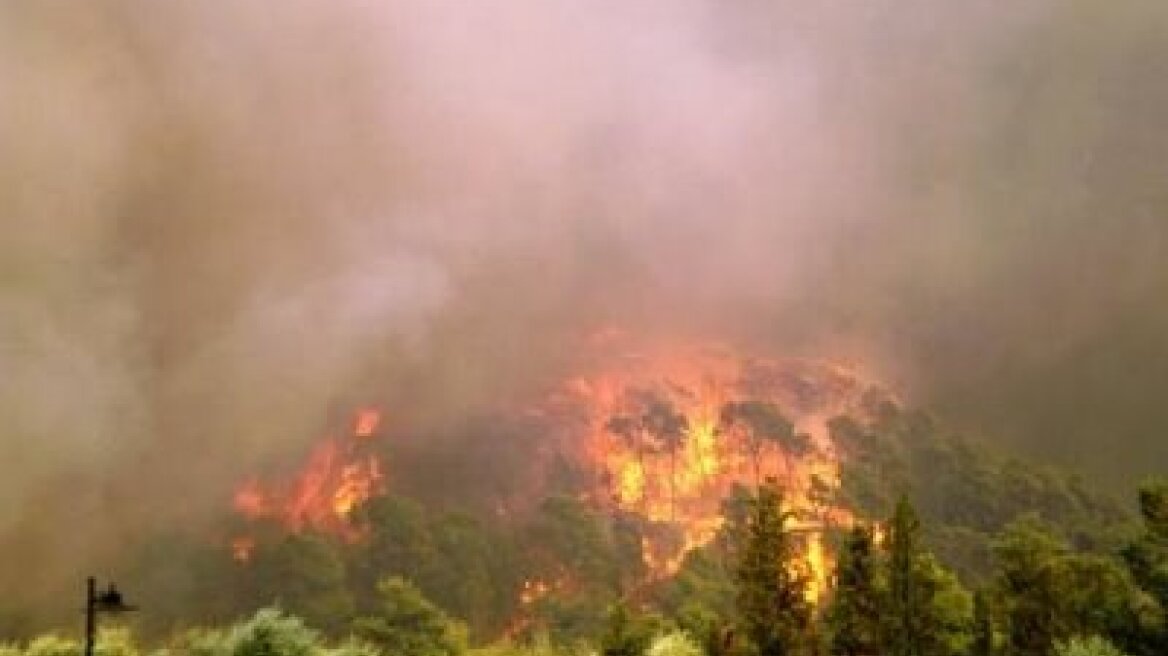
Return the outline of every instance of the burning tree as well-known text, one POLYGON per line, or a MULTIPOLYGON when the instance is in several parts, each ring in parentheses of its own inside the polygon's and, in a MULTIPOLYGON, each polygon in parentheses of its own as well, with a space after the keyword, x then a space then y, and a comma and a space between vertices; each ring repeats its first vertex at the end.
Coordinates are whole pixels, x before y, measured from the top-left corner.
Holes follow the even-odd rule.
POLYGON ((790 525, 792 514, 783 508, 782 491, 771 481, 759 487, 757 495, 751 502, 751 510, 747 520, 745 540, 737 573, 738 586, 738 611, 746 635, 755 647, 759 656, 793 656, 801 653, 806 642, 811 616, 811 608, 807 598, 808 579, 798 565, 799 555, 790 525))

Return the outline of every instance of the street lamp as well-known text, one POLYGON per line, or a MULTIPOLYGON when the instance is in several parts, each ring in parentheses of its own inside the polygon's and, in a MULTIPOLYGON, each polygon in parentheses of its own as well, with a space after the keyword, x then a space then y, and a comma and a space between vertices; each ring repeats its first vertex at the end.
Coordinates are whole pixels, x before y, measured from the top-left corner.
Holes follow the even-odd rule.
POLYGON ((106 590, 98 593, 95 577, 88 577, 87 582, 85 640, 85 647, 84 656, 93 656, 96 633, 96 619, 98 613, 116 614, 138 610, 135 606, 125 605, 121 594, 113 583, 109 584, 106 590))

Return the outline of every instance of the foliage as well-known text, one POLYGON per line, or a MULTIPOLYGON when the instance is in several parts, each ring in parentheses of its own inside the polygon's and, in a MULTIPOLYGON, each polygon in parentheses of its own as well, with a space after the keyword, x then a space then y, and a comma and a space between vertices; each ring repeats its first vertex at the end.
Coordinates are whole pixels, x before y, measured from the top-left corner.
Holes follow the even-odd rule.
POLYGON ((1147 611, 1144 596, 1119 561, 1106 555, 1076 552, 1046 524, 1033 517, 1026 517, 1010 526, 995 543, 999 563, 998 586, 1006 612, 1008 645, 1012 653, 1039 656, 1049 654, 1055 642, 1079 635, 1099 634, 1126 637, 1148 630, 1159 623, 1156 611, 1147 611))
POLYGON ((687 556, 677 574, 663 587, 655 601, 657 606, 691 636, 701 641, 712 651, 710 642, 719 638, 718 632, 734 618, 736 592, 733 575, 733 566, 716 548, 706 547, 692 552, 687 556))
POLYGON ((704 656, 701 648, 689 635, 681 631, 673 631, 654 638, 644 656, 704 656))
POLYGON ((400 577, 416 585, 424 596, 447 612, 467 622, 472 635, 484 637, 497 634, 515 612, 515 592, 521 578, 516 561, 517 544, 476 517, 460 512, 427 514, 419 504, 407 498, 394 496, 374 498, 357 510, 357 522, 367 529, 367 538, 355 551, 351 567, 359 612, 363 614, 375 612, 380 602, 376 583, 387 577, 400 577))
POLYGON ((548 634, 542 632, 534 635, 530 640, 518 642, 510 640, 502 640, 483 647, 473 648, 467 652, 467 656, 594 656, 595 651, 583 644, 568 646, 561 645, 554 642, 548 634))
POLYGON ((605 629, 599 640, 599 653, 603 656, 644 656, 654 637, 663 629, 663 623, 659 617, 632 612, 626 604, 618 602, 610 608, 605 629))
POLYGON ((1087 638, 1073 637, 1066 641, 1057 644, 1055 650, 1056 656, 1126 656, 1118 648, 1105 639, 1099 636, 1091 636, 1087 638))
POLYGON ((1168 653, 1168 632, 1164 616, 1168 608, 1168 480, 1159 479, 1146 482, 1139 489, 1139 503, 1143 524, 1143 531, 1126 545, 1121 553, 1123 561, 1135 582, 1148 597, 1138 614, 1142 621, 1138 622, 1137 630, 1122 642, 1135 653, 1158 654, 1168 653))
POLYGON ((831 435, 845 456, 841 475, 843 503, 859 510, 861 516, 878 517, 891 513, 899 495, 906 492, 924 523, 923 539, 945 564, 955 570, 966 583, 980 583, 993 576, 993 537, 1022 514, 1030 512, 1064 531, 1077 548, 1105 550, 1118 545, 1117 536, 1124 528, 1129 518, 1120 505, 1108 497, 1088 491, 1081 481, 1073 476, 1001 456, 986 447, 948 433, 927 415, 908 412, 887 414, 882 421, 868 428, 844 417, 830 421, 831 435))
POLYGON ((277 603, 288 611, 302 618, 313 626, 330 631, 337 631, 353 617, 354 609, 353 597, 347 585, 347 574, 345 564, 335 543, 321 535, 309 532, 288 534, 266 553, 255 559, 245 571, 250 585, 260 603, 277 603))
POLYGON ((349 638, 335 647, 329 648, 325 648, 322 653, 322 656, 382 656, 382 652, 374 646, 366 642, 353 638, 349 638))
POLYGON ((791 514, 782 508, 782 494, 775 484, 768 482, 759 488, 747 522, 745 539, 737 571, 738 594, 737 599, 738 615, 745 635, 760 656, 789 656, 803 652, 806 645, 811 613, 806 594, 808 582, 805 575, 792 566, 797 555, 788 523, 791 514))
POLYGON ((33 639, 24 651, 24 656, 76 656, 81 650, 81 646, 77 641, 52 634, 48 634, 33 639))
POLYGON ((100 627, 95 641, 94 649, 96 656, 138 656, 139 651, 132 634, 128 628, 121 626, 112 626, 108 627, 100 627))
MULTIPOLYGON (((613 656, 641 656, 674 632, 682 630, 690 642, 661 642, 658 651, 698 649, 713 656, 805 654, 820 646, 834 656, 873 654, 913 656, 1049 656, 1073 645, 1076 636, 1099 636, 1132 656, 1168 655, 1164 611, 1168 604, 1168 481, 1149 481, 1138 493, 1142 525, 1129 524, 1107 499, 1086 492, 1075 479, 999 457, 943 432, 927 417, 884 411, 874 427, 839 418, 829 426, 844 458, 843 501, 863 517, 892 516, 880 540, 860 527, 829 532, 823 539, 838 564, 823 604, 812 609, 798 566, 801 535, 792 533, 779 491, 769 482, 756 491, 738 487, 723 501, 723 524, 714 541, 689 553, 673 577, 647 581, 641 541, 666 541, 673 526, 650 522, 637 512, 606 510, 570 494, 549 497, 507 521, 428 507, 402 496, 375 497, 353 515, 364 539, 351 544, 306 531, 291 535, 276 524, 252 526, 260 542, 246 565, 226 559, 222 546, 206 547, 176 536, 152 540, 141 557, 149 576, 128 575, 147 612, 137 624, 149 638, 170 636, 166 653, 188 656, 283 655, 372 656, 377 652, 447 656, 505 635, 509 641, 492 647, 502 656, 551 656, 600 651, 613 656), (227 629, 188 630, 196 621, 219 624, 274 602, 296 617, 269 608, 227 629), (336 638, 353 629, 365 641, 326 646, 314 631, 336 638), (980 589, 975 600, 964 585, 980 589)), ((774 407, 724 407, 723 428, 750 420, 763 448, 788 448, 781 441, 799 438, 774 407)), ((632 432, 640 450, 668 448, 666 437, 678 427, 668 407, 651 407, 632 432)), ((0 656, 75 656, 80 647, 66 639, 43 635, 26 646, 3 647, 0 656)), ((137 656, 129 633, 103 632, 97 656, 137 656)), ((8 612, 4 635, 28 637, 27 622, 8 612)))
POLYGON ((970 656, 991 656, 996 652, 997 642, 993 616, 988 593, 980 589, 974 596, 972 636, 969 651, 970 656))
POLYGON ((914 509, 907 499, 901 498, 888 525, 888 597, 884 644, 892 656, 930 656, 961 653, 966 645, 968 624, 971 611, 971 602, 955 577, 941 566, 932 555, 923 549, 920 538, 920 524, 914 509))
POLYGON ((412 656, 455 656, 465 650, 465 638, 460 627, 448 618, 445 613, 428 601, 414 585, 395 577, 382 581, 378 587, 381 600, 380 611, 377 615, 359 618, 354 623, 353 628, 356 635, 389 654, 408 654, 412 656))
POLYGON ((858 525, 849 532, 840 546, 835 569, 835 586, 827 607, 824 618, 831 653, 841 656, 862 656, 875 653, 881 647, 882 609, 886 595, 879 579, 880 564, 871 529, 858 525))
POLYGON ((233 627, 224 637, 224 653, 228 656, 315 656, 319 641, 319 635, 313 630, 309 628, 297 617, 285 614, 281 610, 274 608, 265 608, 257 612, 252 618, 233 627))

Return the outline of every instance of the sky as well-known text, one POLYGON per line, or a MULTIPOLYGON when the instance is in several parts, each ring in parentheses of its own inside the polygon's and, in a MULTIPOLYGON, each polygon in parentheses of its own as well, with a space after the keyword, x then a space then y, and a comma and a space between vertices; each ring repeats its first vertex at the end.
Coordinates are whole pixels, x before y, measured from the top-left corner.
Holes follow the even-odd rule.
POLYGON ((571 336, 600 327, 731 341, 760 352, 846 358, 866 364, 911 402, 959 429, 1037 461, 1070 467, 1113 490, 1168 467, 1168 194, 1163 178, 1168 132, 1168 6, 1152 1, 1031 0, 1015 3, 877 2, 522 0, 492 3, 314 2, 97 0, 78 6, 11 0, 0 5, 0 432, 7 467, 0 483, 0 536, 7 552, 67 561, 70 547, 53 538, 63 521, 105 538, 153 523, 193 518, 220 507, 223 489, 260 464, 295 453, 338 413, 363 402, 399 403, 434 420, 459 418, 552 374, 571 336))

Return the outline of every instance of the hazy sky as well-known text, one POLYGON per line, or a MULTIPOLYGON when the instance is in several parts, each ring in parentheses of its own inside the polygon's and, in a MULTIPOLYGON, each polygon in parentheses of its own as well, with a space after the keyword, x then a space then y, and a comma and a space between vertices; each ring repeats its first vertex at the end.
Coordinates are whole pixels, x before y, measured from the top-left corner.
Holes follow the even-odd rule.
POLYGON ((227 482, 277 454, 293 452, 347 404, 399 395, 415 409, 456 416, 550 368, 567 335, 599 325, 736 340, 776 353, 840 354, 867 362, 914 401, 957 425, 1044 461, 1075 466, 1109 484, 1168 468, 1168 168, 1168 6, 1160 2, 1037 1, 1010 3, 719 1, 511 0, 504 2, 154 2, 122 0, 68 4, 12 0, 0 4, 0 427, 6 467, 0 486, 0 533, 19 534, 21 548, 54 555, 46 519, 99 521, 105 533, 214 506, 227 482))

